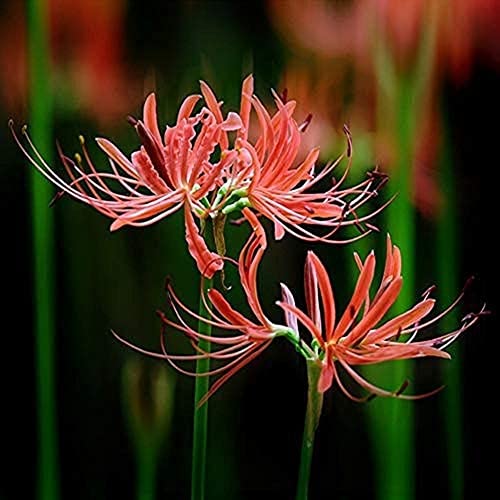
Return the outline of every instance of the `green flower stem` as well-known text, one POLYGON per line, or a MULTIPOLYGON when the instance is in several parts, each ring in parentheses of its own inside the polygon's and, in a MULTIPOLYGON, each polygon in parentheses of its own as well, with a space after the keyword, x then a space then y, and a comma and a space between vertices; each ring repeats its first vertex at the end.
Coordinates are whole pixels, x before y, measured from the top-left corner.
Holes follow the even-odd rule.
MULTIPOLYGON (((55 294, 54 277, 54 217, 47 204, 52 196, 50 185, 33 170, 31 181, 32 218, 34 291, 33 295, 34 309, 35 349, 38 436, 38 497, 43 500, 57 500, 59 496, 59 482, 56 423, 54 356, 54 298, 55 294)), ((29 76, 30 94, 30 127, 32 138, 42 155, 50 164, 52 131, 52 107, 50 87, 49 53, 47 31, 47 15, 46 2, 42 0, 29 0, 27 4, 28 10, 29 76)))
MULTIPOLYGON (((208 412, 208 402, 206 402, 200 407, 198 407, 199 402, 209 389, 209 376, 196 376, 195 381, 194 412, 193 431, 192 479, 191 490, 191 500, 204 500, 205 494, 206 458, 207 434, 208 412)), ((207 358, 197 359, 196 368, 196 374, 208 372, 210 368, 210 359, 207 358)), ((199 320, 198 331, 206 335, 211 335, 211 325, 199 320)), ((201 298, 200 297, 199 311, 199 315, 205 318, 209 318, 209 314, 201 298)), ((210 347, 210 343, 206 341, 199 341, 199 348, 209 353, 210 347)), ((212 285, 212 279, 201 278, 204 280, 203 285, 203 292, 207 291, 212 285)))
MULTIPOLYGON (((458 257, 458 230, 456 206, 456 187, 453 172, 453 164, 451 143, 448 126, 444 123, 442 158, 439 166, 440 178, 440 186, 443 199, 437 227, 437 248, 436 252, 437 260, 438 292, 440 301, 443 305, 451 302, 459 289, 459 285, 457 281, 458 257)), ((462 384, 462 377, 461 364, 457 358, 460 356, 459 343, 455 343, 449 350, 455 361, 449 364, 447 375, 447 387, 443 394, 443 420, 446 433, 448 464, 448 473, 451 499, 456 500, 463 498, 464 492, 464 461, 462 437, 463 433, 462 396, 461 392, 462 384)), ((459 322, 458 310, 454 308, 443 320, 443 328, 447 331, 453 330, 459 322)))
MULTIPOLYGON (((384 128, 386 109, 395 110, 392 132, 397 142, 397 166, 392 178, 398 192, 398 197, 386 210, 388 224, 394 243, 400 247, 404 261, 404 285, 393 313, 399 313, 413 306, 416 277, 416 223, 415 212, 412 204, 414 139, 425 99, 431 80, 434 62, 437 16, 434 10, 422 37, 413 71, 401 73, 397 70, 390 52, 383 40, 383 35, 379 34, 380 41, 376 46, 376 70, 379 83, 377 104, 379 127, 384 128)), ((376 460, 375 461, 377 498, 381 500, 401 499, 412 500, 415 496, 414 408, 404 401, 393 399, 372 402, 369 409, 376 460)), ((396 388, 412 374, 412 361, 386 364, 377 368, 377 381, 389 388, 396 388)))
MULTIPOLYGON (((384 399, 370 403, 375 449, 377 454, 376 467, 377 498, 381 500, 394 500, 402 498, 409 500, 415 498, 414 407, 406 401, 395 399, 384 399)), ((387 209, 388 227, 394 242, 400 247, 404 264, 404 284, 392 314, 398 314, 412 307, 414 298, 416 262, 415 247, 415 214, 412 202, 413 171, 412 167, 413 137, 414 130, 411 80, 402 78, 399 82, 398 115, 396 119, 398 151, 398 164, 393 176, 398 192, 398 197, 387 209)), ((412 379, 413 362, 409 361, 400 361, 377 366, 377 380, 381 380, 383 386, 395 390, 407 379, 412 379)))
POLYGON ((313 454, 315 433, 319 423, 323 402, 323 394, 319 393, 317 387, 321 369, 317 362, 307 360, 308 392, 306 412, 302 445, 296 499, 299 500, 307 500, 310 478, 310 474, 313 454))
POLYGON ((157 446, 149 444, 147 440, 145 440, 137 454, 137 500, 154 500, 155 496, 156 471, 157 461, 157 446))

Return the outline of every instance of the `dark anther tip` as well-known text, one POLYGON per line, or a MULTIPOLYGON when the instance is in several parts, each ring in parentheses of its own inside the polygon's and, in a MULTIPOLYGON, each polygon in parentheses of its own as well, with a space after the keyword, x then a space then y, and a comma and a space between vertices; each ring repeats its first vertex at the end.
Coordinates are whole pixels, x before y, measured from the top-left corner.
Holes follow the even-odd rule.
POLYGON ((437 286, 433 284, 429 287, 422 293, 421 297, 426 298, 437 289, 437 286))
POLYGON ((132 126, 136 126, 138 122, 138 120, 132 116, 130 115, 128 115, 126 119, 128 123, 132 125, 132 126))
POLYGON ((299 127, 300 132, 304 133, 309 126, 312 120, 313 116, 312 112, 311 114, 310 112, 306 117, 302 124, 299 127))
POLYGON ((408 388, 409 384, 409 380, 405 380, 401 386, 395 394, 397 396, 399 396, 408 388))
POLYGON ((169 275, 168 274, 165 278, 164 284, 164 288, 167 292, 172 283, 172 277, 169 275))
POLYGON ((472 284, 475 280, 476 279, 474 275, 471 275, 466 281, 463 287, 463 290, 461 291, 465 292, 472 284))
POLYGON ((55 204, 65 193, 64 191, 60 191, 56 193, 56 194, 49 203, 49 207, 52 208, 55 204))

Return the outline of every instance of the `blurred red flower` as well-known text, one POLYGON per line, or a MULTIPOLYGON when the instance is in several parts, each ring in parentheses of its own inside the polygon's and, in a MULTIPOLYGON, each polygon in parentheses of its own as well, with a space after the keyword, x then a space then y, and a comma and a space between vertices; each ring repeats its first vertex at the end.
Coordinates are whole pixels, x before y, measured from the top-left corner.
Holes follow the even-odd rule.
MULTIPOLYGON (((459 84, 469 77, 473 65, 477 59, 496 64, 500 64, 500 40, 496 27, 500 22, 500 3, 494 0, 452 0, 445 2, 438 0, 347 0, 332 1, 324 0, 270 0, 268 4, 270 16, 277 29, 292 49, 291 60, 285 72, 282 85, 290 89, 291 98, 296 93, 310 95, 308 111, 321 122, 329 119, 330 130, 338 128, 339 115, 352 126, 358 136, 361 130, 370 132, 378 163, 389 169, 398 163, 396 115, 399 111, 398 88, 399 76, 413 80, 424 79, 425 84, 419 95, 418 114, 412 154, 413 192, 414 201, 425 216, 436 216, 441 205, 441 194, 437 185, 436 166, 441 124, 437 122, 436 103, 442 80, 449 77, 459 84), (308 90, 287 83, 290 66, 293 73, 301 74, 301 82, 307 82, 308 90), (425 65, 418 61, 424 53, 425 42, 432 49, 425 55, 425 65), (325 81, 336 82, 329 89, 329 98, 323 91, 325 81), (325 113, 325 108, 338 110, 334 113, 325 113), (341 112, 344 105, 349 111, 341 112)), ((323 149, 328 140, 328 136, 317 134, 323 149)), ((325 148, 330 149, 334 140, 330 135, 330 144, 325 148)))
MULTIPOLYGON (((52 74, 48 75, 58 93, 63 96, 68 96, 67 102, 94 118, 102 122, 111 122, 124 114, 132 96, 138 96, 140 88, 125 60, 125 12, 126 4, 124 0, 48 0, 48 33, 52 65, 52 74)), ((26 105, 28 86, 28 67, 26 15, 24 2, 10 0, 3 15, 0 19, 0 65, 2 69, 0 76, 0 91, 7 108, 12 112, 26 105)))

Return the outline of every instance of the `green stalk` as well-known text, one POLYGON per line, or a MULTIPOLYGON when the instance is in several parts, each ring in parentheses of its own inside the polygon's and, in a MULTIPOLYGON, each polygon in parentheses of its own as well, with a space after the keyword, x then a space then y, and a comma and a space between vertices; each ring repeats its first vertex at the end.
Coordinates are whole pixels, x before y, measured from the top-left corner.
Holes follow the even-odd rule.
MULTIPOLYGON (((397 143, 397 163, 391 182, 398 194, 397 199, 386 209, 388 228, 394 243, 400 247, 403 258, 404 285, 392 314, 399 313, 413 306, 416 274, 416 256, 415 251, 416 239, 415 214, 412 202, 414 136, 433 72, 436 35, 437 10, 430 8, 413 71, 401 73, 396 68, 389 49, 385 46, 382 33, 378 33, 375 57, 377 79, 379 83, 377 104, 379 128, 387 121, 387 110, 396 110, 392 131, 397 143)), ((412 500, 415 496, 414 414, 412 405, 400 400, 392 399, 372 402, 369 412, 376 458, 375 463, 377 491, 377 498, 385 500, 399 499, 412 500)), ((413 363, 408 360, 377 366, 377 381, 389 388, 397 389, 405 379, 411 378, 413 363)))
MULTIPOLYGON (((394 399, 374 400, 370 405, 370 411, 373 427, 374 443, 377 455, 376 470, 377 498, 385 500, 398 499, 412 500, 415 495, 414 419, 413 407, 405 401, 394 399)), ((403 273, 405 282, 393 311, 394 315, 413 306, 415 283, 415 215, 411 199, 412 179, 412 139, 414 130, 412 113, 413 109, 411 98, 412 94, 406 81, 402 79, 399 86, 398 111, 396 123, 398 149, 397 153, 398 162, 396 170, 392 176, 393 184, 397 188, 398 196, 387 210, 388 229, 395 244, 400 247, 403 258, 403 273)), ((381 380, 383 386, 396 390, 404 380, 411 378, 413 363, 400 361, 377 366, 377 381, 381 380)))
POLYGON ((315 433, 320 419, 323 401, 323 394, 319 393, 317 389, 319 379, 321 371, 321 367, 314 361, 307 361, 308 393, 303 437, 296 498, 298 500, 307 500, 309 488, 311 467, 313 454, 315 433))
MULTIPOLYGON (((206 460, 207 435, 208 413, 208 401, 198 408, 198 404, 201 399, 209 390, 209 376, 196 376, 195 381, 194 412, 193 431, 192 479, 191 492, 191 500, 204 500, 205 494, 206 460)), ((210 359, 207 358, 197 359, 196 368, 196 373, 199 374, 209 371, 210 367, 210 359)), ((198 331, 206 335, 211 335, 211 325, 199 320, 198 331)), ((199 315, 205 318, 209 318, 209 313, 205 307, 202 299, 200 297, 199 310, 199 315)), ((199 344, 199 348, 209 353, 210 347, 210 343, 206 341, 200 340, 199 344)), ((203 278, 203 293, 209 289, 212 285, 212 279, 203 278)))
MULTIPOLYGON (((45 500, 56 500, 59 496, 59 482, 56 423, 54 351, 54 298, 55 294, 54 277, 54 217, 47 204, 52 196, 50 185, 33 170, 31 181, 32 234, 33 240, 34 306, 35 351, 37 404, 38 414, 38 498, 45 500)), ((52 102, 49 84, 50 78, 48 36, 46 31, 47 23, 46 1, 42 0, 29 0, 27 4, 28 8, 28 28, 31 135, 41 154, 50 164, 52 133, 52 102)))
POLYGON ((156 472, 156 457, 157 447, 154 445, 150 445, 147 440, 142 445, 137 453, 137 500, 154 500, 155 496, 156 472))
MULTIPOLYGON (((376 46, 375 61, 379 85, 377 107, 379 129, 387 127, 387 110, 392 110, 396 113, 390 125, 390 129, 396 139, 397 148, 396 152, 397 162, 391 172, 390 184, 397 193, 397 197, 385 211, 388 231, 391 235, 393 242, 400 247, 403 258, 403 273, 405 281, 398 300, 392 312, 396 314, 411 306, 415 281, 415 216, 412 204, 412 168, 413 136, 415 129, 415 96, 412 86, 412 79, 401 75, 397 72, 389 51, 381 39, 376 46)), ((414 417, 412 407, 407 402, 395 399, 376 399, 369 405, 367 410, 374 451, 374 458, 376 498, 380 500, 413 499, 415 495, 414 417)), ((373 366, 369 366, 364 369, 368 376, 384 387, 395 390, 411 375, 412 363, 408 361, 399 361, 373 366)))
MULTIPOLYGON (((442 305, 450 303, 456 294, 459 287, 457 280, 458 258, 458 228, 456 216, 456 190, 453 172, 451 142, 448 127, 444 123, 444 142, 442 148, 442 158, 439 166, 441 190, 443 197, 443 203, 437 224, 437 258, 438 296, 442 305)), ((458 359, 460 355, 459 343, 455 343, 449 350, 455 361, 449 364, 447 375, 447 387, 443 394, 443 418, 446 434, 450 498, 458 500, 464 497, 464 461, 462 437, 463 433, 462 398, 461 392, 462 380, 461 364, 458 359)), ((459 323, 458 310, 454 309, 443 318, 443 331, 451 331, 459 323)))

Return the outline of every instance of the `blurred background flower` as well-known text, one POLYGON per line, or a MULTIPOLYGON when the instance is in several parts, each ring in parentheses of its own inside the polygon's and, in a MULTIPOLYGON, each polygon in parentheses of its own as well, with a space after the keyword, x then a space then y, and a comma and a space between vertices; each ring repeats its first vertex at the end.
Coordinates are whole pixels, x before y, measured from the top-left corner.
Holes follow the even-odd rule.
MULTIPOLYGON (((140 68, 129 63, 126 52, 127 43, 125 28, 127 0, 48 0, 47 5, 49 41, 53 72, 45 77, 53 83, 59 106, 71 113, 79 112, 108 126, 125 115, 131 98, 141 97, 142 89, 138 76, 140 68)), ((3 12, 0 21, 0 64, 2 68, 0 75, 0 90, 6 107, 12 113, 27 109, 28 90, 27 20, 26 3, 19 0, 6 0, 2 8, 3 12)))
MULTIPOLYGON (((363 246, 383 248, 385 231, 390 231, 397 246, 405 247, 403 226, 410 225, 413 233, 409 260, 404 247, 405 286, 420 291, 435 281, 441 304, 453 298, 470 275, 479 277, 465 298, 464 311, 477 310, 484 300, 497 312, 495 249, 492 240, 497 192, 494 180, 496 127, 487 120, 497 112, 500 59, 499 6, 495 0, 406 1, 348 0, 261 0, 241 5, 237 2, 182 0, 168 2, 127 0, 74 2, 46 0, 52 68, 47 75, 55 102, 52 144, 57 139, 69 156, 79 148, 77 135, 115 137, 128 155, 136 146, 135 132, 125 121, 126 114, 140 116, 143 99, 153 89, 159 98, 159 123, 173 123, 181 100, 199 89, 198 79, 208 81, 227 109, 238 109, 242 77, 254 73, 256 94, 270 97, 269 87, 298 101, 297 121, 313 118, 302 138, 306 151, 320 145, 324 162, 336 157, 346 144, 341 128, 347 123, 354 139, 353 174, 361 176, 377 164, 392 175, 385 196, 399 192, 397 210, 376 220, 383 234, 368 236, 358 249, 363 260, 367 254, 363 246), (413 200, 402 208, 401 199, 413 200)), ((128 227, 111 235, 107 218, 63 198, 51 210, 55 223, 55 365, 61 498, 135 498, 135 453, 122 412, 121 367, 133 355, 107 333, 112 327, 146 349, 157 349, 159 329, 154 310, 165 308, 163 286, 166 274, 191 309, 197 304, 197 269, 185 249, 182 214, 140 231, 128 227)), ((33 315, 34 280, 29 171, 7 128, 8 117, 31 124, 27 76, 24 1, 7 0, 0 4, 0 113, 3 117, 0 196, 3 206, 2 243, 6 294, 4 346, 7 362, 2 364, 4 455, 0 485, 0 498, 34 498, 37 486, 37 442, 33 315)), ((250 499, 271 492, 274 498, 294 498, 307 389, 305 370, 293 352, 276 343, 211 398, 207 498, 250 499)), ((460 357, 461 379, 427 359, 410 377, 417 391, 448 381, 445 391, 413 405, 413 492, 416 497, 469 498, 495 490, 494 448, 498 430, 490 406, 495 360, 490 336, 499 328, 495 313, 462 340, 460 357), (452 405, 447 396, 459 394, 452 405), (460 457, 458 469, 452 457, 460 457)), ((334 390, 326 394, 315 448, 310 498, 375 498, 377 472, 385 460, 373 443, 372 407, 389 414, 389 400, 356 405, 334 390)), ((177 377, 169 445, 158 450, 157 497, 187 498, 190 488, 192 379, 177 377)), ((265 223, 270 248, 261 265, 260 299, 271 321, 280 322, 281 311, 273 305, 280 280, 299 290, 307 245, 287 236, 280 242, 273 241, 271 225, 265 223)), ((339 304, 347 304, 352 286, 352 247, 314 247, 325 266, 334 268, 339 304)), ((228 228, 227 255, 236 255, 249 231, 245 226, 228 228)), ((234 308, 246 305, 236 285, 228 294, 234 308)), ((386 431, 403 426, 405 420, 382 420, 386 431)), ((369 380, 383 384, 383 372, 372 372, 369 380)), ((239 283, 233 269, 228 268, 227 284, 239 283)), ((182 352, 183 344, 173 341, 172 350, 182 352)), ((97 157, 97 145, 88 143, 91 154, 97 157)))

